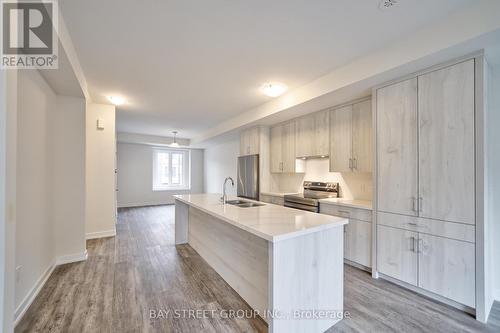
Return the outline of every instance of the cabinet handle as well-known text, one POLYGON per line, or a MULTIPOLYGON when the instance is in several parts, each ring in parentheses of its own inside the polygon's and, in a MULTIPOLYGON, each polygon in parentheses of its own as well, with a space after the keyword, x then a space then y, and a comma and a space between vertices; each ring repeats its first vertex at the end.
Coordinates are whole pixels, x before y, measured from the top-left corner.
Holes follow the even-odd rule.
POLYGON ((423 250, 423 239, 418 239, 417 242, 417 253, 423 253, 422 248, 423 250))
POLYGON ((416 197, 412 197, 412 211, 417 212, 418 212, 417 202, 417 198, 416 197))
POLYGON ((410 243, 411 246, 410 249, 411 252, 415 252, 416 251, 415 246, 415 237, 411 236, 413 237, 410 237, 411 242, 410 243))
POLYGON ((423 211, 423 198, 421 197, 419 197, 418 202, 418 211, 421 212, 423 211))
POLYGON ((356 169, 357 171, 357 158, 354 158, 353 161, 353 169, 356 169))

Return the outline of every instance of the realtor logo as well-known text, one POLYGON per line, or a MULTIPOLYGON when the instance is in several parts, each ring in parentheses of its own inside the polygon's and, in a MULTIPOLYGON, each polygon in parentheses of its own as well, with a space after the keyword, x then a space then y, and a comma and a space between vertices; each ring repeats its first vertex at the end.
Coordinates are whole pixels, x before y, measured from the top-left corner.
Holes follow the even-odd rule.
POLYGON ((1 63, 0 69, 18 69, 22 68, 53 69, 58 69, 58 58, 57 54, 58 44, 57 32, 58 22, 58 8, 56 0, 1 0, 2 35, 1 48, 2 46, 1 63))

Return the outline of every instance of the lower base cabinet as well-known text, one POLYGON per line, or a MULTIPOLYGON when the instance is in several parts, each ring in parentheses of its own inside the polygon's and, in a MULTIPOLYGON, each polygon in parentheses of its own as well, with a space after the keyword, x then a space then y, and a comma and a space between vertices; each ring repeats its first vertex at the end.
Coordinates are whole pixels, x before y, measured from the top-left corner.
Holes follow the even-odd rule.
POLYGON ((344 242, 344 258, 350 261, 357 263, 366 267, 371 267, 371 255, 372 233, 372 223, 354 219, 349 219, 349 223, 344 226, 345 235, 344 242))
POLYGON ((475 245, 469 242, 431 235, 419 232, 400 229, 382 225, 377 225, 377 269, 380 273, 423 289, 470 307, 475 308, 475 245))
POLYGON ((475 244, 431 235, 419 234, 419 240, 420 244, 418 286, 422 288, 473 308, 475 307, 475 244))
POLYGON ((269 195, 265 194, 260 194, 260 196, 259 200, 263 202, 279 205, 283 206, 284 204, 284 198, 280 196, 269 195))
POLYGON ((417 285, 417 265, 418 259, 415 247, 418 233, 379 225, 377 227, 377 268, 379 272, 388 276, 413 285, 417 285))

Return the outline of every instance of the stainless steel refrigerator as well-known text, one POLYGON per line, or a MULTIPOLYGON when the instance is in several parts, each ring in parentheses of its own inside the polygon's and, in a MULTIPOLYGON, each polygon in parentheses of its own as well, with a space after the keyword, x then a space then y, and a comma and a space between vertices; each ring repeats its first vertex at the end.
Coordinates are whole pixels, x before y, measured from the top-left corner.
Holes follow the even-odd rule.
POLYGON ((238 157, 238 166, 237 170, 238 174, 237 185, 237 193, 238 197, 241 197, 255 200, 259 200, 259 155, 247 155, 238 157))

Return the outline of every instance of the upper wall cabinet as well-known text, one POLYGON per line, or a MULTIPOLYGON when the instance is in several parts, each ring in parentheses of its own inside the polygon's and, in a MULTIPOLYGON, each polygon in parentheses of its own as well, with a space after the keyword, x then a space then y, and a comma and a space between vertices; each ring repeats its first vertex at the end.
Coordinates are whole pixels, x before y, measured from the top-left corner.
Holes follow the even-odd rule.
POLYGON ((331 111, 330 118, 330 172, 372 172, 372 118, 371 101, 367 100, 355 104, 342 107, 331 111))
POLYGON ((446 221, 475 224, 474 141, 474 59, 428 73, 412 79, 381 88, 377 90, 377 173, 378 211, 417 216, 446 221))
POLYGON ((417 78, 408 80, 378 89, 376 94, 377 104, 377 143, 378 165, 377 169, 378 177, 377 195, 378 209, 380 211, 417 216, 416 201, 418 196, 417 181, 418 177, 417 164, 417 78))
POLYGON ((321 111, 296 119, 296 157, 325 156, 329 154, 329 111, 321 111))
POLYGON ((289 173, 304 172, 303 167, 303 161, 299 160, 296 160, 295 153, 295 121, 291 121, 271 127, 270 134, 270 164, 271 172, 276 173, 289 173))
POLYGON ((247 155, 259 154, 260 134, 260 129, 257 125, 257 127, 250 128, 242 131, 240 135, 240 156, 247 155))

